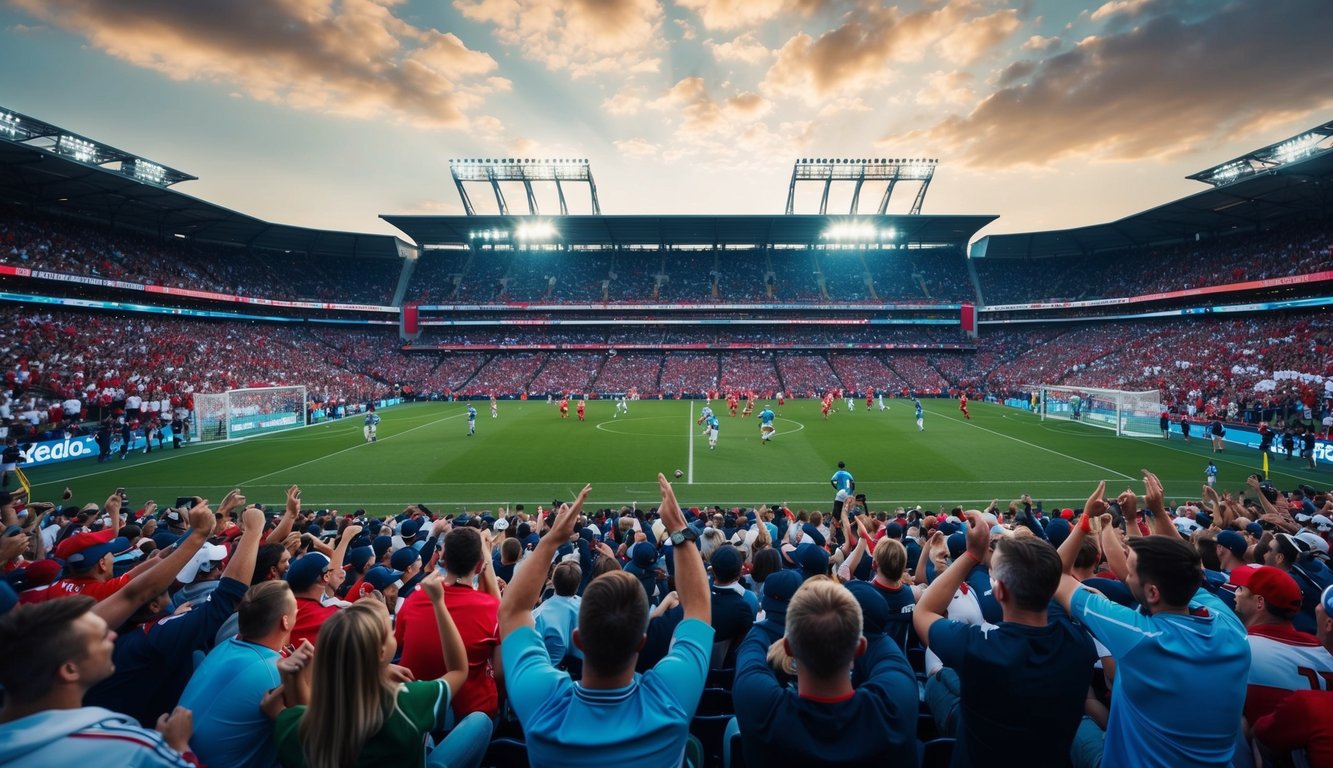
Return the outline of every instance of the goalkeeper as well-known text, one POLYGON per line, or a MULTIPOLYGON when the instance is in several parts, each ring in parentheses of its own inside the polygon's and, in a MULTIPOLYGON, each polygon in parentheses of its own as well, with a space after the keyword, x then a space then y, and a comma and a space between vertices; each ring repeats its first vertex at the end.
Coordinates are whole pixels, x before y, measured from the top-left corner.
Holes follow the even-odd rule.
POLYGON ((374 404, 367 407, 367 413, 364 419, 364 424, 363 431, 366 442, 375 442, 377 438, 377 428, 380 421, 380 417, 375 411, 374 404))

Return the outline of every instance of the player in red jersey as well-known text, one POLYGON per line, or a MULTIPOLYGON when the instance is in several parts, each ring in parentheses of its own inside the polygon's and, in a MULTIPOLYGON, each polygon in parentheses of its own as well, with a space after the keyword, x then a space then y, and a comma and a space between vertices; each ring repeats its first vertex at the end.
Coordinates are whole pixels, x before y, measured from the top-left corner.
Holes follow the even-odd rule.
POLYGON ((870 411, 872 409, 874 398, 874 392, 873 388, 869 388, 866 392, 865 402, 867 411, 870 411))
POLYGON ((968 399, 965 392, 960 395, 960 410, 967 420, 970 420, 970 414, 967 407, 968 403, 968 399))
POLYGON ((821 413, 824 419, 827 420, 830 412, 833 400, 831 393, 824 395, 821 406, 821 413))
POLYGON ((735 417, 739 406, 739 396, 734 392, 728 395, 727 403, 730 416, 735 417))
POLYGON ((580 399, 577 403, 577 416, 579 421, 585 421, 585 400, 580 399))
POLYGON ((565 397, 560 400, 559 407, 562 420, 568 418, 569 401, 567 397, 565 397))

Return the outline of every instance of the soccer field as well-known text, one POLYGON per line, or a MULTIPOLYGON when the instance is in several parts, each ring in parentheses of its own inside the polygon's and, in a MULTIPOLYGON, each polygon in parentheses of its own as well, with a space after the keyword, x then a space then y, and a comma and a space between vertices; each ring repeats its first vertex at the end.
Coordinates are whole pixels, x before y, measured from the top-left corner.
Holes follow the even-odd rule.
MULTIPOLYGON (((503 401, 496 419, 480 401, 476 436, 466 436, 466 403, 420 403, 385 409, 377 443, 364 443, 360 417, 232 443, 198 443, 101 465, 86 459, 29 470, 37 499, 55 499, 67 483, 80 501, 101 498, 123 485, 136 508, 151 498, 166 506, 182 495, 201 495, 217 503, 230 488, 240 487, 250 500, 281 508, 286 486, 300 484, 305 507, 391 514, 416 501, 444 513, 572 499, 585 482, 594 485, 590 500, 594 505, 657 504, 656 473, 685 472, 675 485, 682 504, 732 506, 784 502, 796 507, 826 508, 833 498, 829 478, 843 460, 874 510, 913 503, 932 510, 942 505, 982 505, 997 497, 1002 505, 1025 492, 1052 505, 1079 506, 1099 480, 1107 480, 1109 494, 1129 486, 1141 493, 1140 468, 1157 471, 1171 500, 1198 497, 1209 457, 1218 461, 1218 490, 1238 490, 1259 466, 1259 453, 1234 446, 1214 458, 1207 441, 1118 438, 1110 431, 1062 421, 1040 422, 1035 415, 996 405, 973 403, 973 421, 964 421, 954 400, 924 400, 926 432, 918 432, 910 401, 892 400, 889 411, 838 410, 825 422, 815 400, 788 401, 774 423, 779 431, 769 445, 760 442, 757 419, 722 415, 718 448, 711 452, 696 423, 702 401, 634 401, 629 415, 615 418, 613 401, 588 402, 587 421, 560 420, 557 408, 543 401, 503 401)), ((1282 489, 1315 479, 1295 461, 1269 460, 1276 484, 1282 489)))

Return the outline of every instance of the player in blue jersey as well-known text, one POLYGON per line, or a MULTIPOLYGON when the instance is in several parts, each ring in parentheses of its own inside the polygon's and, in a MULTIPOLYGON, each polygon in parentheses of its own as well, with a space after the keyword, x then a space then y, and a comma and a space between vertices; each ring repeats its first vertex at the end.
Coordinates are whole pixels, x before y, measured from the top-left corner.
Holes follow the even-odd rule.
POLYGON ((707 404, 702 408, 700 417, 696 422, 697 424, 702 425, 713 416, 713 411, 707 404))
POLYGON ((919 400, 915 397, 913 397, 913 401, 915 409, 915 416, 919 431, 924 431, 924 412, 923 407, 919 400))
POLYGON ((477 413, 476 408, 469 403, 467 410, 468 430, 467 435, 471 436, 475 434, 477 413))
POLYGON ((773 422, 775 415, 771 408, 766 404, 759 415, 761 436, 761 441, 766 444, 776 432, 773 422))
POLYGON ((718 435, 718 431, 720 424, 716 416, 710 413, 705 423, 705 430, 704 434, 708 438, 710 450, 716 449, 718 435))
POLYGON ((837 466, 838 470, 835 472, 830 481, 832 485, 837 493, 836 501, 840 501, 844 500, 850 496, 854 490, 855 486, 853 476, 845 469, 845 462, 839 461, 837 466))
POLYGON ((380 418, 372 404, 368 409, 364 422, 363 432, 366 442, 375 442, 377 438, 377 427, 380 422, 380 418))

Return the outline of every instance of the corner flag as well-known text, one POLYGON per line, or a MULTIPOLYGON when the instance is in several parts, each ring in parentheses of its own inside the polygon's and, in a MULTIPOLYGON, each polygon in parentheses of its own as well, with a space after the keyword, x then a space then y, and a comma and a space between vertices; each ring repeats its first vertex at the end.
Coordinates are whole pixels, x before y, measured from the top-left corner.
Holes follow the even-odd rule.
POLYGON ((1263 454, 1263 458, 1262 469, 1265 481, 1269 479, 1269 470, 1268 453, 1265 451, 1263 454))

